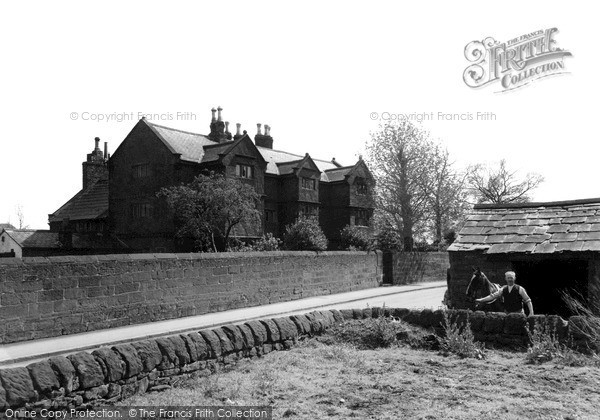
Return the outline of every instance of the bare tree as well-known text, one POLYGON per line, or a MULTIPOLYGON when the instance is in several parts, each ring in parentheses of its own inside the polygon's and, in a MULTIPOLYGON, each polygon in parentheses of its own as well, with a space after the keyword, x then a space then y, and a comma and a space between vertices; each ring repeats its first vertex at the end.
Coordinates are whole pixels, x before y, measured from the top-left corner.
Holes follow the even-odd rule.
POLYGON ((29 226, 25 224, 25 219, 24 212, 22 207, 19 203, 16 207, 15 211, 17 216, 18 224, 18 229, 27 229, 28 227, 29 226))
POLYGON ((447 151, 441 148, 438 143, 432 140, 428 132, 415 126, 406 119, 383 125, 375 132, 371 133, 371 139, 367 144, 367 160, 376 180, 376 201, 377 219, 380 223, 402 234, 404 250, 412 251, 415 237, 424 237, 431 232, 431 220, 435 220, 435 237, 441 240, 443 229, 459 206, 456 199, 463 197, 464 179, 454 171, 447 151))
POLYGON ((506 159, 502 159, 497 167, 478 165, 472 167, 468 177, 469 186, 478 203, 518 203, 530 201, 530 193, 540 185, 545 179, 540 175, 535 173, 527 173, 522 179, 517 175, 517 171, 512 171, 507 168, 506 159))
POLYGON ((430 157, 429 176, 422 178, 422 188, 429 202, 430 222, 435 240, 439 244, 443 239, 444 233, 463 219, 470 207, 468 201, 466 185, 470 170, 462 171, 456 170, 447 150, 436 143, 430 157))

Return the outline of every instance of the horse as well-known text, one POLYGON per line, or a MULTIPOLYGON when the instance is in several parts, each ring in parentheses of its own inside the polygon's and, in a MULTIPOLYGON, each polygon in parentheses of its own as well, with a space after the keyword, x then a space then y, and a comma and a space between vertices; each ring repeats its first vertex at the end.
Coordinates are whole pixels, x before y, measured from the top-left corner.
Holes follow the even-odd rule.
MULTIPOLYGON (((502 288, 499 284, 490 282, 486 275, 477 267, 473 267, 473 274, 466 291, 466 296, 473 301, 476 299, 482 298, 496 292, 502 288)), ((496 299, 492 301, 483 303, 475 303, 473 309, 478 310, 482 310, 486 312, 503 312, 504 310, 502 303, 500 299, 496 299)))

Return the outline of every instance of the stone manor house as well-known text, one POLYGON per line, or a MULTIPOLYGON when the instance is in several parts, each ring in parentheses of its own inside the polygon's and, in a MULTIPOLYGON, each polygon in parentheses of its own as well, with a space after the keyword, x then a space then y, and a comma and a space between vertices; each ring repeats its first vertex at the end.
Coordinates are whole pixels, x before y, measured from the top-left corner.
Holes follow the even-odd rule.
POLYGON ((261 196, 262 226, 247 229, 237 234, 243 238, 254 238, 269 232, 280 238, 288 225, 301 215, 316 216, 333 249, 339 244, 339 232, 347 225, 369 227, 374 207, 372 193, 374 179, 362 158, 350 166, 343 166, 334 159, 330 161, 313 158, 307 153, 303 156, 274 149, 274 141, 268 125, 257 124, 257 133, 253 139, 237 124, 235 135, 229 132, 229 123, 222 120, 222 108, 213 109, 209 135, 205 135, 184 131, 155 124, 143 118, 137 123, 111 156, 107 152, 106 142, 102 151, 97 137, 94 149, 83 163, 83 188, 70 200, 49 216, 50 231, 63 240, 57 241, 62 249, 71 247, 71 253, 79 253, 71 239, 74 235, 95 239, 101 249, 111 248, 115 252, 161 252, 180 251, 174 240, 175 226, 164 200, 156 197, 156 193, 163 187, 189 182, 202 171, 209 170, 240 179, 253 186, 261 196))

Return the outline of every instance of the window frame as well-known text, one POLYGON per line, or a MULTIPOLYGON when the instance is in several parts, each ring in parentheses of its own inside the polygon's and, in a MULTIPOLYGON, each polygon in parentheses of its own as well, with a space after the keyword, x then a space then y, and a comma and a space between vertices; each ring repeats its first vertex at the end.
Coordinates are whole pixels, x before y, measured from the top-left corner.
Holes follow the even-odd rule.
POLYGON ((243 179, 254 179, 255 177, 255 173, 254 166, 245 164, 237 163, 235 169, 236 177, 243 179))

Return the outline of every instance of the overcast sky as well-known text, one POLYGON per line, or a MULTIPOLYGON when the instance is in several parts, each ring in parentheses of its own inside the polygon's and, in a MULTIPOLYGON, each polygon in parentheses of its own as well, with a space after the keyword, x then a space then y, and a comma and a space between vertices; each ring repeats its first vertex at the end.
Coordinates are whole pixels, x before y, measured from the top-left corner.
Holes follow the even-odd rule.
POLYGON ((353 164, 378 121, 371 114, 434 113, 435 119, 422 124, 446 144, 455 161, 462 165, 506 158, 512 168, 541 173, 547 180, 534 196, 535 201, 599 197, 597 130, 600 62, 595 34, 597 15, 593 6, 563 2, 349 2, 238 2, 216 1, 206 2, 37 2, 3 2, 0 8, 1 87, 0 96, 1 139, 0 222, 16 222, 15 206, 22 205, 29 226, 47 229, 47 217, 81 189, 81 166, 97 135, 113 152, 138 120, 139 114, 164 114, 162 118, 151 118, 154 123, 205 134, 209 132, 210 108, 221 104, 225 121, 239 122, 254 136, 257 122, 271 124, 274 148, 325 159, 335 158, 343 164, 353 164), (574 54, 565 60, 566 75, 545 78, 508 93, 495 93, 500 85, 471 90, 463 81, 463 70, 469 65, 463 53, 467 43, 490 36, 502 42, 542 29, 555 27, 559 30, 555 37, 558 46, 574 54), (439 121, 438 114, 495 113, 495 120, 439 121), (125 121, 99 121, 91 119, 101 114, 126 117, 125 121))

